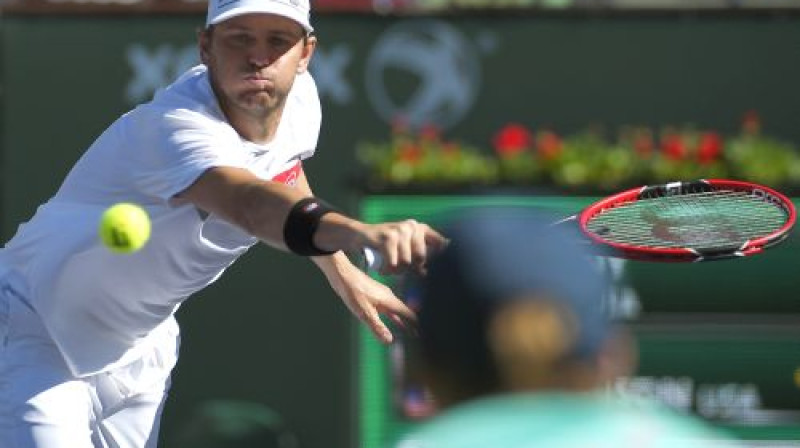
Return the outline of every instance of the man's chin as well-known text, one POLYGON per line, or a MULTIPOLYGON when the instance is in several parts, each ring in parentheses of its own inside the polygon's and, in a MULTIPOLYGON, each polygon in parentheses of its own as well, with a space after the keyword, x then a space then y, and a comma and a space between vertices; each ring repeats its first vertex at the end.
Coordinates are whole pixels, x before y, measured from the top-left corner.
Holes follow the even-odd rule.
POLYGON ((237 102, 239 107, 243 109, 255 112, 262 111, 266 112, 276 109, 278 101, 272 96, 263 92, 258 92, 260 93, 246 94, 242 95, 237 102))

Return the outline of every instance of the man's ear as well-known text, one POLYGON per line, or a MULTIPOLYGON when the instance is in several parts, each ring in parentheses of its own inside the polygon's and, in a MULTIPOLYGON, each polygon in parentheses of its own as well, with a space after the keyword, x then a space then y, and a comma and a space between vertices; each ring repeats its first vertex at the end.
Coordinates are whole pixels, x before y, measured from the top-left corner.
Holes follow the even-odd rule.
POLYGON ((201 62, 207 65, 210 57, 211 32, 207 29, 202 29, 197 32, 197 42, 198 50, 201 62))
POLYGON ((638 348, 634 336, 626 329, 616 329, 614 333, 605 342, 597 358, 597 369, 601 383, 609 384, 622 377, 626 377, 634 374, 638 365, 638 348))
POLYGON ((300 60, 298 66, 297 71, 298 75, 307 71, 314 52, 316 47, 317 39, 315 35, 310 35, 305 38, 305 41, 303 47, 303 53, 300 60))

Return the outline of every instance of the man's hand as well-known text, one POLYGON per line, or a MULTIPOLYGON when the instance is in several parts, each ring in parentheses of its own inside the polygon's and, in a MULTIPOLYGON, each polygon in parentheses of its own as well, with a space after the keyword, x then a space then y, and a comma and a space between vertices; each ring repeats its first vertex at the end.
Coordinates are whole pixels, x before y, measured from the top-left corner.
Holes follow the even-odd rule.
POLYGON ((402 221, 377 224, 373 224, 367 233, 368 241, 365 246, 373 250, 381 258, 380 272, 384 274, 393 274, 402 272, 409 269, 413 270, 420 274, 424 274, 427 260, 429 256, 443 249, 447 242, 446 238, 426 224, 412 219, 402 221))
POLYGON ((387 344, 391 343, 394 338, 392 333, 385 323, 380 319, 382 314, 402 328, 412 327, 416 325, 416 315, 410 308, 397 297, 389 287, 373 279, 351 263, 342 253, 328 257, 319 257, 315 260, 325 274, 331 286, 351 312, 361 321, 366 324, 379 340, 387 344))
POLYGON ((314 238, 317 248, 343 249, 351 253, 362 253, 367 247, 380 256, 382 262, 380 271, 384 274, 394 274, 412 270, 423 274, 428 257, 442 249, 447 243, 447 239, 428 225, 412 219, 401 221, 370 224, 350 219, 334 213, 325 216, 314 238))

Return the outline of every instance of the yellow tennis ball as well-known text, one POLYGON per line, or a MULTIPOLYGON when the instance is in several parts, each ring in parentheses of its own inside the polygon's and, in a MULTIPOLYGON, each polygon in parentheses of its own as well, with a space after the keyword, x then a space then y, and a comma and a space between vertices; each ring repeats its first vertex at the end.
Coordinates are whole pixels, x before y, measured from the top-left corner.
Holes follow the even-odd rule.
POLYGON ((151 225, 147 212, 139 206, 131 203, 117 203, 106 210, 102 215, 99 230, 100 237, 105 246, 115 253, 131 253, 137 251, 143 247, 150 237, 151 225))

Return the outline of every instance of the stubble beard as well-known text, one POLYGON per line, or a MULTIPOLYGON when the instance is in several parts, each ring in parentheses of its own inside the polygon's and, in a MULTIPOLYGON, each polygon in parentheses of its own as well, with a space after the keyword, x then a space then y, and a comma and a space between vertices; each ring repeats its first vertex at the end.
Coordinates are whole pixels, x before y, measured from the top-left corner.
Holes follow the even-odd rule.
POLYGON ((218 82, 212 82, 213 90, 223 110, 227 115, 234 114, 238 116, 244 116, 254 120, 268 120, 272 115, 281 111, 285 103, 286 95, 281 95, 272 88, 271 91, 261 90, 263 91, 249 90, 239 92, 231 91, 227 91, 219 86, 218 82))

